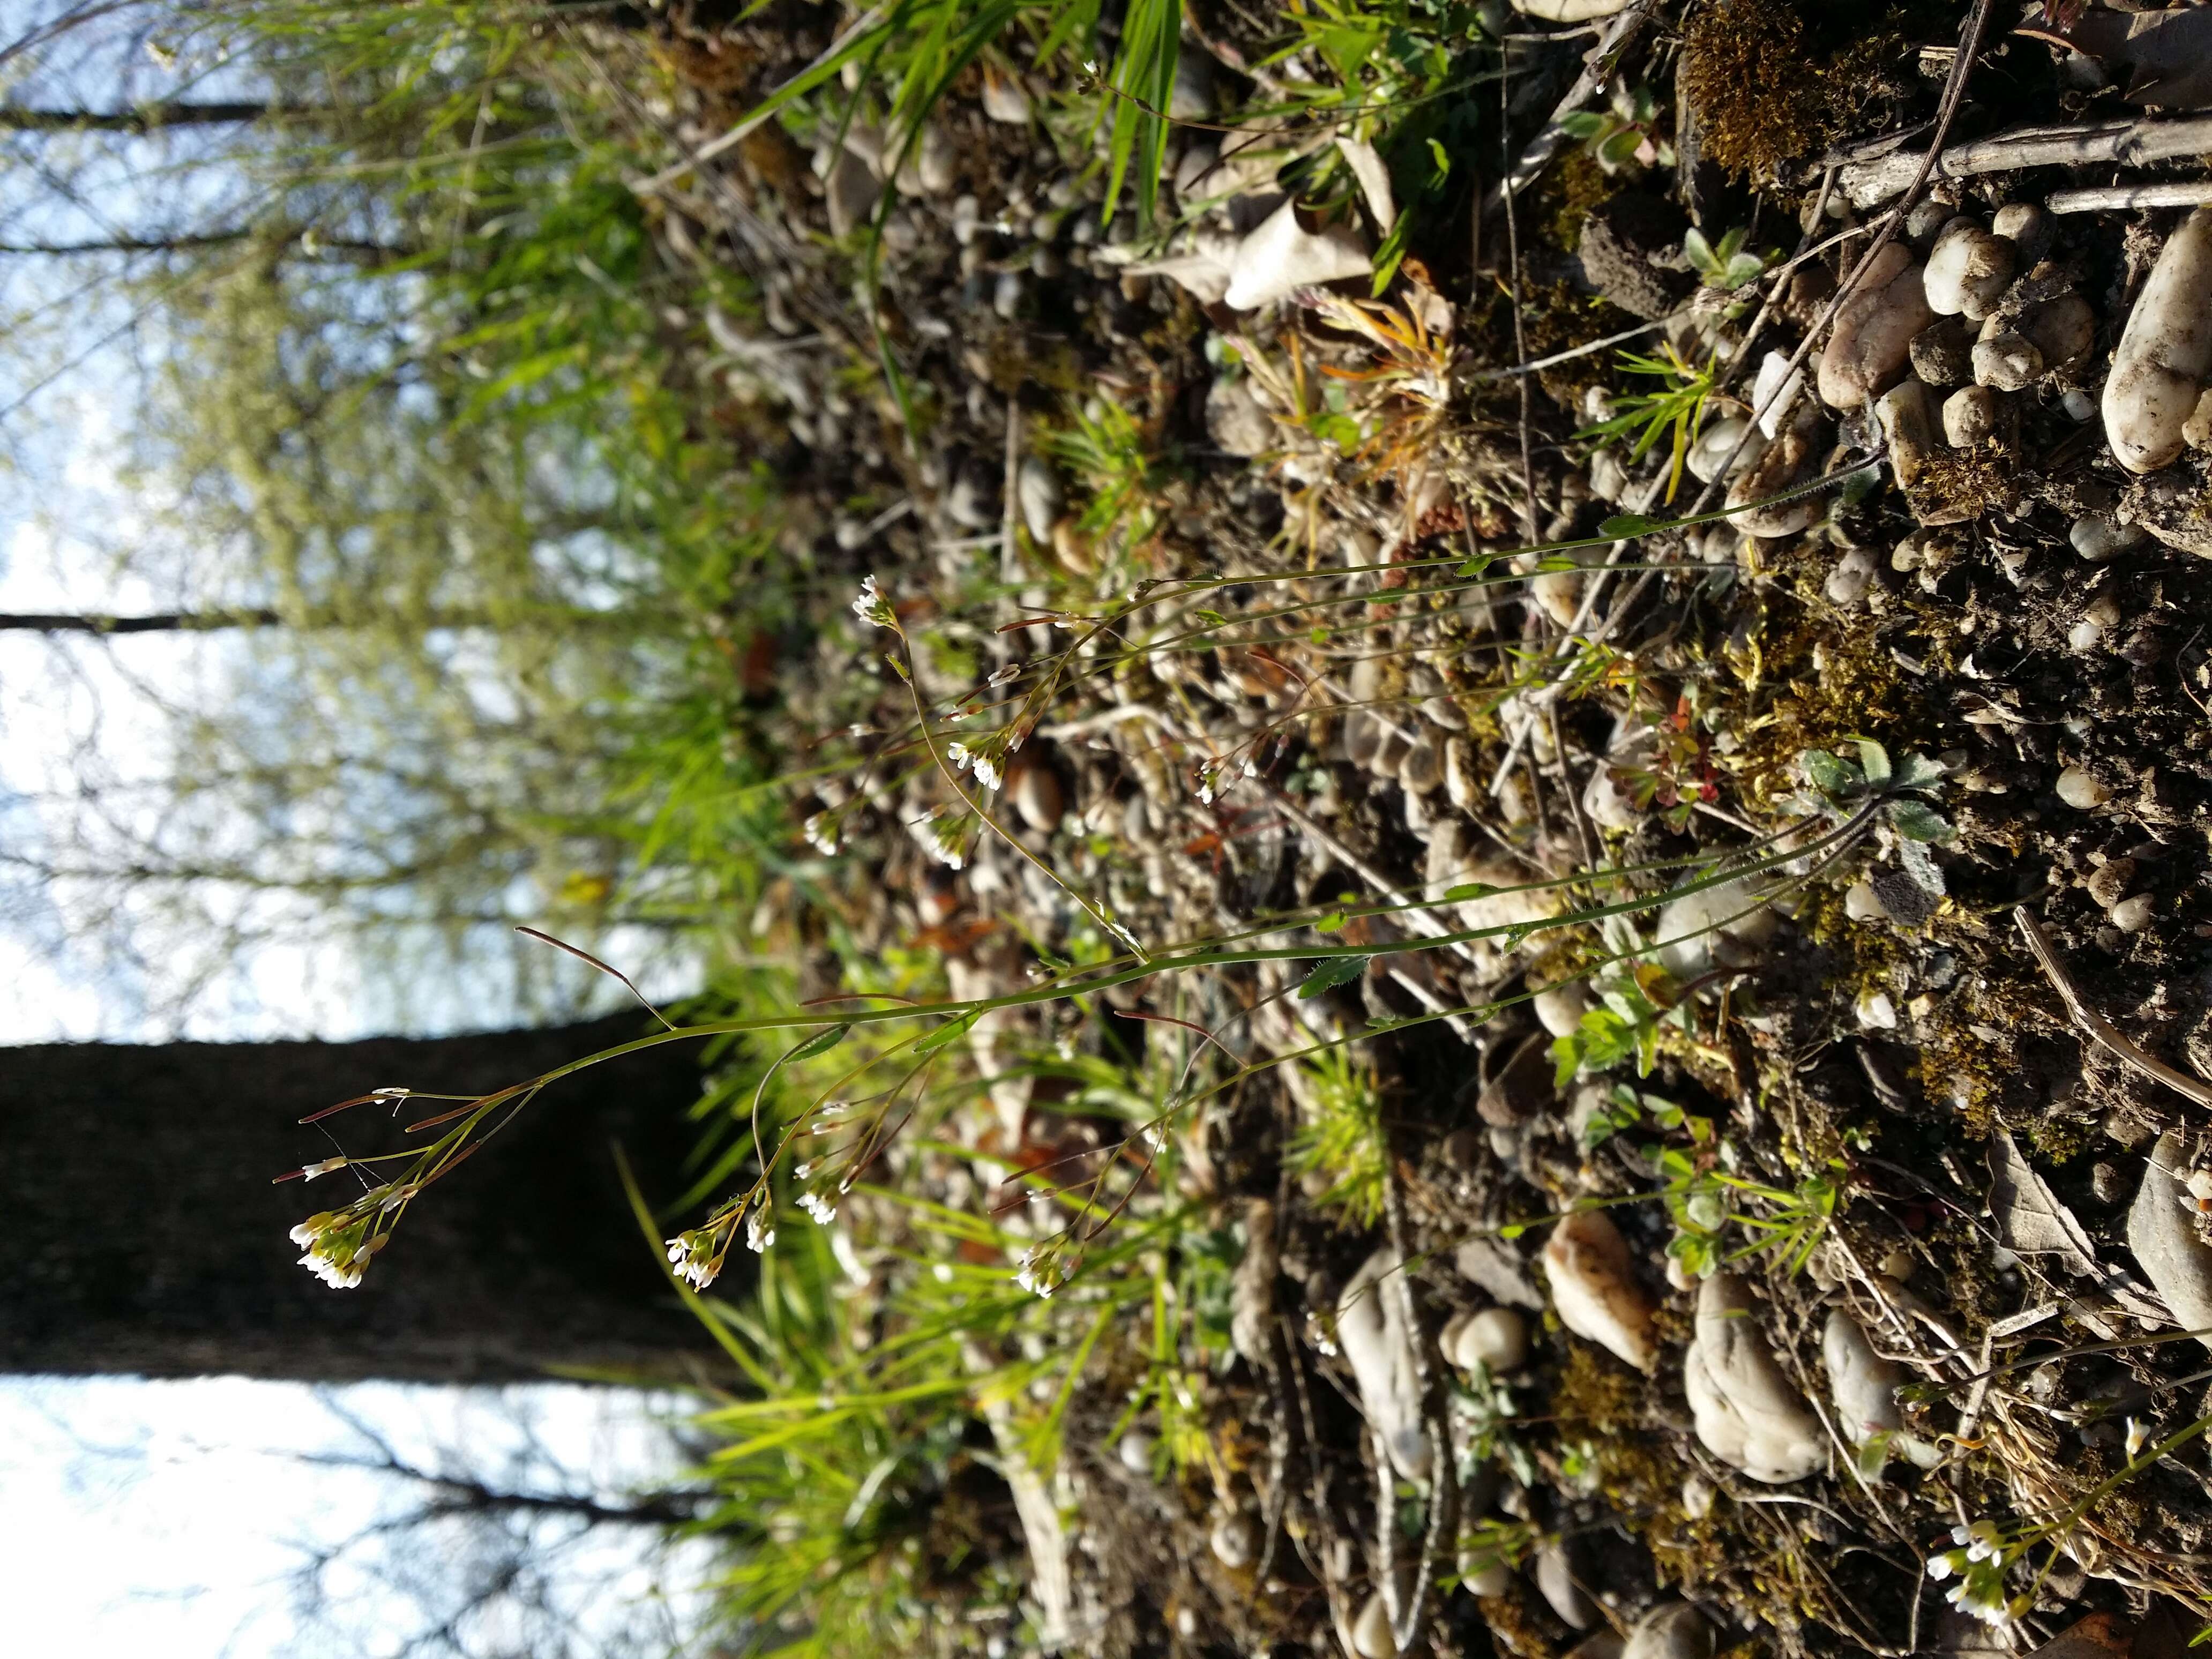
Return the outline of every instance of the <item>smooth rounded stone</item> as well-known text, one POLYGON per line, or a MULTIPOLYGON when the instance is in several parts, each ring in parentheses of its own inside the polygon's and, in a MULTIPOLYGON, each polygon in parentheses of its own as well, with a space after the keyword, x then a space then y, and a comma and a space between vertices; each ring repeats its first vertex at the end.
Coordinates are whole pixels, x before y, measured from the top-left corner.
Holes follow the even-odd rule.
POLYGON ((1219 160, 1218 146, 1212 142, 1193 143, 1186 149, 1175 171, 1174 182, 1176 196, 1188 208, 1194 199, 1215 193, 1219 160))
POLYGON ((2112 452, 2123 466, 2137 474, 2154 472, 2179 458, 2186 444, 2183 430, 2212 374, 2212 208, 2197 207, 2171 235, 2143 284, 2115 349, 2102 396, 2102 411, 2112 452))
POLYGON ((1656 1368, 1659 1351, 1652 1328, 1656 1304, 1635 1277, 1627 1243, 1613 1221, 1600 1210, 1571 1212, 1555 1225, 1541 1255, 1544 1270, 1561 1323, 1572 1333, 1600 1345, 1628 1364, 1648 1374, 1656 1368))
POLYGON ((1910 360, 1917 377, 1931 386, 1959 386, 1971 379, 1973 333, 1962 319, 1954 316, 1940 318, 1912 337, 1909 349, 1910 360))
POLYGON ((1381 730, 1379 741, 1370 768, 1377 775, 1385 778, 1395 778, 1413 745, 1411 739, 1395 725, 1387 721, 1378 720, 1381 730))
POLYGON ((1839 1308, 1832 1312, 1823 1329, 1822 1356, 1842 1432, 1853 1445, 1863 1444, 1876 1433, 1897 1433, 1905 1425, 1894 1395, 1905 1377, 1897 1366, 1875 1352, 1863 1329, 1847 1311, 1839 1308))
POLYGON ((2087 513, 2076 518, 2069 528, 2069 541, 2079 556, 2093 562, 2102 562, 2148 540, 2148 532, 2133 522, 2122 524, 2100 514, 2087 513))
POLYGON ((1342 723, 1342 740, 1346 758, 1364 769, 1372 769, 1386 731, 1382 723, 1364 709, 1354 708, 1345 712, 1342 723))
POLYGON ((1862 922, 1884 921, 1891 920, 1870 882, 1862 879, 1853 883, 1846 890, 1844 896, 1844 909, 1848 920, 1862 922))
MULTIPOLYGON (((2083 614, 2069 629, 2068 636, 2069 647, 2078 651, 2089 651, 2116 631, 2124 619, 2118 601, 2112 593, 2100 593, 2084 608, 2083 614)), ((2089 882, 2094 896, 2100 878, 2107 876, 2121 864, 2131 865, 2131 861, 2124 860, 2097 872, 2089 882)), ((2100 898, 2100 903, 2110 904, 2120 895, 2116 892, 2110 896, 2100 898)))
POLYGON ((1116 1444, 1116 1455, 1124 1468, 1134 1474, 1148 1477, 1152 1474, 1156 1443, 1153 1437, 1141 1431, 1131 1430, 1121 1436, 1116 1444))
POLYGON ((1466 715, 1454 698, 1440 694, 1428 696, 1419 704, 1419 713, 1431 723, 1448 732, 1464 732, 1468 724, 1466 715))
POLYGON ((1534 1584, 1544 1600, 1562 1621, 1576 1631, 1588 1631, 1599 1623, 1601 1616, 1599 1609, 1575 1582, 1575 1574, 1565 1551, 1556 1543, 1547 1542, 1534 1551, 1532 1565, 1534 1584))
POLYGON ((1505 1595, 1513 1583, 1513 1574, 1494 1550, 1463 1547, 1457 1558, 1457 1570, 1462 1589, 1479 1599, 1492 1599, 1505 1595))
POLYGON ((1685 1357, 1683 1381, 1698 1439, 1715 1456, 1764 1484, 1783 1484, 1809 1476, 1825 1462, 1826 1444, 1820 1426, 1781 1370, 1753 1317, 1754 1305, 1741 1278, 1721 1272, 1705 1281, 1698 1292, 1694 1338, 1685 1357))
POLYGON ((1024 824, 1036 832, 1049 834, 1059 827, 1065 812, 1065 797, 1060 780, 1049 763, 1039 759, 1018 757, 1009 764, 1005 782, 1006 792, 1024 824))
POLYGON ((2035 204, 2012 204, 1998 209, 1991 218, 1991 233, 2013 243, 2018 251, 2018 263, 2022 269, 2031 269, 2047 253, 2055 231, 2051 216, 2035 204))
POLYGON ((1397 1278, 1401 1258, 1387 1246, 1370 1257, 1347 1283, 1335 1307, 1337 1340, 1355 1379, 1368 1421, 1381 1437, 1392 1466, 1406 1479, 1425 1480, 1431 1451, 1422 1415, 1412 1334, 1406 1323, 1397 1278))
POLYGON ((1895 1030, 1899 1023, 1894 1003, 1887 992, 1877 988, 1869 988, 1861 992, 1855 1000, 1855 1015, 1863 1028, 1872 1030, 1895 1030))
POLYGON ((2142 931, 2153 920, 2154 912, 2154 902, 2149 895, 2137 895, 2112 907, 2108 913, 2108 919, 2112 926, 2122 933, 2130 934, 2142 931))
POLYGON ((1875 580, 1877 559, 1872 549, 1861 547, 1848 550, 1826 580, 1823 591, 1829 601, 1839 606, 1853 606, 1863 600, 1875 580))
POLYGON ((1556 1100, 1555 1068, 1550 1058, 1547 1038, 1539 1033, 1522 1039, 1501 1068, 1480 1090, 1477 1102, 1477 1114, 1485 1123, 1498 1127, 1513 1127, 1533 1118, 1556 1100))
POLYGON ((1658 960, 1678 981, 1693 980, 1715 969, 1746 966, 1773 935, 1779 922, 1775 912, 1747 884, 1738 880, 1686 894, 1662 905, 1657 915, 1658 960))
POLYGON ((1716 1647, 1716 1633, 1711 1624, 1698 1608, 1686 1602, 1677 1601, 1654 1607, 1636 1624, 1626 1643, 1621 1659, 1712 1659, 1716 1647))
POLYGON ((2190 448, 2202 450, 2212 447, 2212 389, 2208 389, 2200 398, 2189 419, 2184 423, 2183 434, 2185 443, 2190 448))
POLYGON ((2002 332, 1976 343, 1972 353, 1973 376, 1976 385, 2002 391, 2021 391, 2030 386, 2043 374, 2043 356, 2032 342, 2015 332, 2002 332))
POLYGON ((1771 442, 1779 435, 1784 421, 1792 417, 1805 386, 1805 370, 1801 367, 1793 371, 1790 370, 1790 353, 1771 349, 1762 358, 1754 378, 1752 404, 1761 434, 1771 442))
POLYGON ((1569 1036, 1578 1031, 1583 1019, 1595 1005, 1585 984, 1580 981, 1570 981, 1540 990, 1531 1000, 1531 1006, 1540 1024, 1553 1038, 1569 1036))
POLYGON ((1993 395, 1985 386, 1976 385, 1960 388, 1945 400, 1941 412, 1946 441, 1956 448, 1972 448, 1990 437, 1996 427, 1996 410, 1993 395))
POLYGON ((1687 469, 1702 483, 1711 483, 1722 477, 1724 466, 1731 473, 1754 463, 1765 447, 1764 438, 1746 417, 1731 417, 1707 423, 1686 456, 1687 469))
POLYGON ((1410 793, 1417 795, 1425 794, 1437 787, 1443 779, 1442 744, 1433 734, 1425 733, 1411 744, 1401 762, 1397 775, 1401 786, 1410 793))
POLYGON ((1249 382, 1241 376, 1218 378, 1210 388, 1205 404, 1206 429, 1215 447, 1231 456, 1251 459, 1275 445, 1275 424, 1259 403, 1249 382))
POLYGON ((2047 369, 2072 369, 2087 360, 2095 344, 2096 315, 2087 300, 2076 294, 2065 294, 2054 298, 2033 308, 2020 321, 2019 331, 2039 351, 2047 369))
POLYGON ((1924 256, 1933 246, 1941 232, 1954 216, 1951 206, 1931 197, 1917 202, 1908 214, 1903 229, 1904 239, 1917 252, 1924 256))
POLYGON ((991 526, 995 521, 988 484, 975 472, 964 467, 954 480, 945 498, 945 512, 959 527, 977 532, 991 526))
POLYGON ((1514 9, 1523 15, 1554 23, 1577 24, 1613 16, 1626 9, 1629 0, 1510 0, 1514 9))
POLYGON ((1209 1544, 1217 1559, 1224 1566, 1235 1571, 1249 1567, 1255 1559, 1261 1542, 1260 1526, 1253 1517, 1240 1510, 1228 1510, 1218 1515, 1209 1534, 1209 1544))
MULTIPOLYGON (((2212 1248, 2200 1240, 2194 1227, 2198 1205, 2188 1186, 2184 1133, 2179 1128, 2166 1130, 2154 1145, 2128 1218, 2127 1236, 2130 1250, 2182 1328, 2193 1330, 2212 1328, 2212 1248)), ((2212 1339, 2198 1338, 2203 1345, 2212 1349, 2212 1339)))
POLYGON ((1849 290, 1818 364, 1814 386, 1824 404, 1838 410, 1858 408, 1894 384, 1906 370, 1911 340, 1935 319, 1923 289, 1922 269, 1907 247, 1893 241, 1880 251, 1863 277, 1849 290))
POLYGON ((1352 1622, 1350 1636, 1357 1659, 1395 1659, 1398 1651, 1385 1601, 1379 1590, 1370 1594, 1352 1622))
POLYGON ((1031 118, 1031 98, 1018 79, 985 64, 981 103, 985 114, 990 120, 1006 125, 1026 125, 1031 118))
POLYGON ((1785 538, 1803 532, 1822 512, 1821 500, 1813 495, 1773 503, 1769 499, 1814 477, 1819 451, 1814 434, 1802 426, 1793 426, 1766 448, 1757 463, 1736 474, 1725 499, 1732 515, 1728 520, 1745 534, 1765 539, 1785 538))
POLYGON ((1692 1521, 1703 1521, 1711 1515, 1718 1493, 1711 1480, 1699 1474, 1692 1474, 1684 1477, 1680 1498, 1686 1514, 1692 1521))
POLYGON ((1589 483, 1591 493, 1596 499, 1612 504, 1618 504, 1624 500, 1632 483, 1624 459, 1617 449, 1608 447, 1599 450, 1591 457, 1589 467, 1589 483))
POLYGON ((2078 810, 2087 811, 2102 805, 2110 796, 2110 790, 2085 769, 2077 765, 2066 767, 2060 774, 2056 783, 2056 792, 2062 802, 2078 810))
POLYGON ((1013 321, 1024 295, 1026 285, 1022 273, 1012 270, 1000 272, 994 284, 992 303, 994 312, 1003 320, 1013 321))
POLYGON ((1041 544, 1048 543, 1064 502, 1064 491, 1058 473, 1050 465, 1036 456, 1024 458, 1017 473, 1018 498, 1023 520, 1033 540, 1041 544))
POLYGON ((1372 260, 1356 231, 1342 224, 1308 232, 1298 220, 1295 200, 1285 198, 1285 203, 1238 243, 1230 265, 1230 280, 1223 301, 1234 310, 1250 310, 1287 297, 1297 289, 1370 275, 1372 260))
POLYGON ((2010 241, 1994 235, 1970 216, 1960 216, 1947 223, 1927 257, 1923 282, 1926 302, 1935 313, 1944 315, 1962 314, 1975 321, 1989 315, 2011 281, 2019 252, 2010 241))
POLYGON ((1874 407, 1877 422, 1888 447, 1891 467, 1898 484, 1911 490, 1936 446, 1936 421, 1928 387, 1910 374, 1875 400, 1874 407))
POLYGON ((2140 867, 2137 860, 2124 857, 2110 860, 2093 872, 2084 884, 2091 899, 2101 908, 2109 909, 2124 897, 2140 867))
POLYGON ((974 242, 981 226, 981 210, 977 198, 971 194, 963 194, 955 198, 951 207, 951 226, 955 242, 963 249, 974 242))
POLYGON ((1526 1362, 1529 1351, 1528 1330, 1524 1316, 1512 1309, 1495 1307, 1457 1316, 1447 1323, 1440 1345, 1449 1360, 1463 1370, 1474 1370, 1478 1365, 1494 1375, 1515 1370, 1526 1362))
POLYGON ((1623 1638, 1609 1629, 1601 1629, 1586 1637, 1568 1652, 1565 1659, 1621 1659, 1624 1648, 1623 1638))
POLYGON ((2099 411, 2098 404, 2089 393, 2079 387, 2069 387, 2060 396, 2060 407, 2068 418, 2078 423, 2085 423, 2096 416, 2099 411))
POLYGON ((1626 833, 1635 830, 1644 819, 1631 796, 1607 767, 1601 766, 1594 771, 1584 787, 1581 801, 1585 815, 1601 830, 1626 833))

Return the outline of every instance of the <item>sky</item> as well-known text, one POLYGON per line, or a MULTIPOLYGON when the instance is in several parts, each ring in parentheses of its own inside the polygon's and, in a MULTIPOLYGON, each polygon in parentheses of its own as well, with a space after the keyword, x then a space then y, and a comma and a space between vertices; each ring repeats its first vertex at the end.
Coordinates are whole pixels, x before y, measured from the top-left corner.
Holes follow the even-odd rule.
MULTIPOLYGON (((408 1455, 544 1489, 590 1490, 605 1498, 678 1474, 682 1460, 661 1421, 680 1408, 672 1399, 562 1384, 503 1391, 365 1384, 333 1391, 231 1377, 171 1382, 0 1376, 0 1590, 8 1651, 86 1659, 395 1653, 453 1588, 446 1569, 466 1560, 461 1540, 397 1533, 346 1548, 330 1574, 335 1623, 304 1620, 295 1577, 302 1562, 402 1513, 411 1489, 386 1475, 301 1462, 362 1449, 344 1413, 371 1422, 408 1455), (548 1455, 526 1456, 522 1423, 548 1455)), ((67 896, 7 860, 51 856, 57 830, 95 783, 128 814, 153 812, 170 758, 161 703, 214 694, 240 672, 234 641, 204 636, 59 641, 0 631, 0 1046, 53 1041, 244 1040, 499 1028, 523 1018, 521 988, 497 955, 459 962, 401 995, 380 992, 345 938, 295 938, 228 961, 187 1001, 179 997, 194 944, 147 928, 122 958, 73 933, 67 896)), ((183 595, 116 562, 113 550, 155 546, 159 515, 123 478, 124 426, 149 343, 112 280, 117 263, 0 258, 0 611, 121 613, 168 607, 183 595)), ((604 1528, 557 1556, 556 1589, 585 1635, 644 1630, 684 1648, 709 1562, 694 1547, 656 1559, 636 1535, 604 1528)), ((122 58, 94 33, 79 58, 0 64, 0 98, 100 106, 167 93, 197 74, 202 97, 231 91, 222 64, 163 64, 131 46, 122 58)), ((34 187, 39 158, 0 139, 0 240, 66 241, 112 234, 109 210, 144 208, 148 198, 34 187)), ((3 0, 1 48, 82 0, 3 0)), ((153 178, 164 207, 203 206, 224 187, 167 172, 153 178)), ((672 962, 647 988, 663 999, 689 988, 686 967, 672 962)), ((562 968, 611 1006, 623 995, 579 968, 562 968)), ((189 548, 155 566, 189 574, 189 548)), ((503 1632, 496 1620, 475 1631, 495 1650, 503 1632)))

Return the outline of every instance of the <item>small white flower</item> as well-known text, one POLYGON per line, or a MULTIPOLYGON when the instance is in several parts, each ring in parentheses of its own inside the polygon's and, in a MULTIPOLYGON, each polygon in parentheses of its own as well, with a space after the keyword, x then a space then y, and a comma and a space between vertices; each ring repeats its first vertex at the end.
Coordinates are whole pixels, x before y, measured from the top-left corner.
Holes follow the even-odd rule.
POLYGON ((311 1182, 323 1175, 347 1167, 349 1159, 343 1156, 338 1156, 302 1167, 300 1174, 304 1180, 311 1182))
POLYGON ((803 836, 807 843, 824 856, 836 856, 840 846, 836 823, 827 812, 818 812, 807 817, 803 826, 803 836))
POLYGON ((971 752, 963 743, 956 741, 947 744, 946 753, 947 759, 955 770, 965 770, 973 758, 971 752))
POLYGON ((768 1224, 764 1210, 756 1210, 747 1218, 747 1246, 756 1254, 761 1254, 774 1244, 776 1234, 773 1225, 768 1224))
POLYGON ((890 606, 879 592, 877 578, 872 574, 864 579, 858 596, 852 605, 853 613, 862 622, 878 627, 891 627, 896 620, 890 606))
POLYGON ((806 1211, 817 1225, 828 1225, 836 1218, 836 1205, 829 1199, 818 1194, 811 1193, 801 1195, 799 1200, 801 1208, 806 1211))
POLYGON ((995 791, 1000 787, 1002 779, 998 769, 991 760, 979 755, 974 758, 974 769, 977 780, 988 789, 995 791))
POLYGON ((2149 1427, 2135 1417, 2130 1416, 2125 1422, 2125 1448, 2128 1459, 2132 1462, 2140 1454, 2149 1437, 2149 1427))

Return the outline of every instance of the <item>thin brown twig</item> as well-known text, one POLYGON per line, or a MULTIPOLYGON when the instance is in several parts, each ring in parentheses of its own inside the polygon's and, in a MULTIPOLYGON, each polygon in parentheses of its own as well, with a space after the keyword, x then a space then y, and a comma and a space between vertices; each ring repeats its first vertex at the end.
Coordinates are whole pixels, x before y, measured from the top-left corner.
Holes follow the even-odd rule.
POLYGON ((2075 1023, 2096 1042, 2140 1074, 2170 1087, 2200 1105, 2212 1109, 2212 1087, 2146 1052, 2089 1006, 2042 927, 2026 905, 2014 909, 2014 917, 2037 961, 2065 1005, 2075 1023))

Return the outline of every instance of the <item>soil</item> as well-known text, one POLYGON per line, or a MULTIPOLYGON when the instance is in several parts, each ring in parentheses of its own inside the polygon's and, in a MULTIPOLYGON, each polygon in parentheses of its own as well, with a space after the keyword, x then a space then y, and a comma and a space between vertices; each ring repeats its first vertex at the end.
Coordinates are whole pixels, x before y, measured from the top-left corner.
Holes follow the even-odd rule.
MULTIPOLYGON (((1595 1608, 1578 1629, 1529 1571, 1482 1597, 1437 1595, 1419 1638, 1431 1651, 1542 1659, 1626 1632, 1651 1607, 1686 1599, 1728 1653, 2026 1650, 2098 1613, 2118 1651, 2175 1646, 2212 1615, 2202 1545, 2212 1516, 2200 1441, 2075 1510, 2130 1455, 2130 1433, 2155 1443, 2201 1410, 2197 1344, 2141 1340, 2170 1326, 2129 1251, 2126 1216, 2160 1131, 2205 1123, 2181 1095, 2087 1036, 2024 943, 2016 907, 2034 916, 2096 1013, 2185 1072, 2212 1077, 2212 580, 2188 546, 2150 538, 2093 562, 2069 540, 2082 514, 2129 512, 2186 542, 2203 498, 2200 456, 2155 489, 2115 463, 2091 400, 2172 210, 2075 213, 2021 280, 2072 289, 2096 317, 2090 358, 2003 394, 1990 442, 1930 455, 1909 492, 1891 457, 1869 489, 1820 497, 1812 523, 1753 538, 1702 526, 1644 535, 1575 558, 1626 561, 1602 583, 1574 566, 1480 589, 1516 548, 1594 537, 1623 507, 1664 520, 1668 443, 1601 445, 1585 434, 1623 396, 1653 390, 1611 349, 1498 373, 1655 319, 1718 365, 1712 418, 1739 411, 1767 352, 1804 338, 1899 198, 1861 210, 1834 185, 1837 169, 1882 141, 1927 142, 1958 41, 1957 14, 1934 5, 1878 15, 1781 0, 1661 5, 1620 60, 1616 82, 1650 88, 1651 158, 1608 171, 1571 141, 1510 210, 1475 200, 1542 128, 1592 43, 1516 15, 1508 130, 1494 100, 1468 119, 1489 149, 1424 207, 1376 319, 1398 329, 1395 346, 1346 319, 1364 281, 1238 313, 1175 277, 1125 209, 1102 228, 1092 139, 1070 124, 986 118, 971 67, 938 112, 950 184, 906 193, 885 222, 884 331, 924 417, 911 450, 894 404, 832 346, 796 344, 797 397, 733 381, 732 427, 773 437, 794 550, 847 592, 873 573, 915 640, 925 696, 965 696, 994 668, 1033 666, 1069 635, 1022 625, 1037 610, 1110 608, 1142 580, 1297 577, 1209 590, 1211 645, 1097 664, 1023 750, 1057 809, 1009 815, 1024 843, 1149 942, 1247 930, 1290 910, 1438 890, 1431 849, 1456 836, 1468 879, 1579 881, 1578 901, 1668 890, 1682 860, 1746 856, 1820 805, 1807 753, 1869 741, 1941 766, 1921 798, 1951 832, 1912 842, 1879 814, 1832 855, 1778 871, 1772 932, 1638 984, 1668 1017, 1645 1073, 1632 1062, 1555 1085, 1547 1065, 1504 1105, 1485 1090, 1540 1028, 1523 995, 1621 948, 1593 926, 1377 957, 1362 973, 1303 1000, 1310 962, 1164 977, 1011 1023, 999 1039, 1119 1057, 1131 1051, 1109 1006, 1196 1021, 1241 1060, 1370 1031, 1389 1170, 1427 1341, 1455 1312, 1524 1298, 1533 1347, 1501 1386, 1512 1403, 1462 1529, 1481 1520, 1510 1547, 1555 1540, 1595 1608), (1697 1432, 1683 1384, 1696 1282, 1667 1253, 1680 1229, 1660 1191, 1684 1168, 1720 1169, 1783 1194, 1832 1181, 1833 1218, 1801 1250, 1760 1247, 1758 1226, 1722 1230, 1789 1386, 1825 1408, 1822 1330, 1837 1309, 1914 1382, 1901 1433, 1929 1449, 1875 1471, 1836 1437, 1816 1474, 1766 1485, 1723 1461, 1697 1432), (1536 1258, 1551 1217, 1589 1200, 1608 1209, 1656 1302, 1661 1359, 1648 1376, 1561 1323, 1536 1258), (1142 518, 1085 524, 1086 479, 1053 460, 1064 499, 1035 532, 1004 495, 1016 455, 1040 455, 1091 396, 1111 400, 1150 459, 1142 518), (2010 1629, 1961 1615, 1925 1561, 1966 1522, 2051 1526, 2008 1592, 2027 1598, 2010 1629), (1701 281, 1680 253, 1742 226, 1753 252, 1823 249, 1730 295, 1701 281), (2007 1136, 2088 1249, 2051 1249, 2013 1197, 1991 1208, 2007 1136), (1585 637, 1571 693, 1546 704, 1528 677, 1585 637), (1340 387, 1369 428, 1340 442, 1318 387, 1340 387), (1644 1098, 1638 1122, 1593 1135, 1617 1089, 1644 1098)), ((1188 1146, 1184 1196, 1249 1241, 1264 1228, 1280 1271, 1249 1288, 1266 1334, 1201 1380, 1216 1472, 1163 1480, 1115 1441, 1143 1358, 1133 1348, 1094 1366, 1057 1472, 1070 1512, 1076 1650, 1105 1655, 1327 1652, 1377 1578, 1376 1480, 1356 1382, 1328 1334, 1345 1283, 1387 1237, 1299 1176, 1289 1137, 1314 1115, 1283 1068, 1258 1073, 1174 1126, 1188 1146), (1210 1541, 1224 1510, 1250 1516, 1263 1540, 1233 1565, 1210 1541)), ((862 949, 945 950, 958 995, 1025 984, 1038 955, 1086 926, 1063 893, 987 836, 956 872, 907 826, 949 796, 935 777, 830 782, 795 804, 838 818, 848 858, 836 878, 862 949)), ((796 138, 726 152, 725 185, 663 204, 665 258, 736 259, 729 197, 813 250, 829 235, 822 187, 796 138)), ((1999 17, 1951 129, 1954 142, 2023 126, 2135 117, 2089 60, 2003 32, 1999 17)), ((827 623, 782 641, 770 713, 796 745, 859 725, 895 729, 903 696, 879 645, 827 623)), ((675 60, 702 132, 805 60, 796 37, 678 12, 675 60), (699 39, 743 39, 742 69, 699 39)), ((963 1131, 1003 1152, 1089 1144, 1122 1127, 1073 1110, 1025 1076, 994 1082, 963 1131)), ((1191 13, 1218 51, 1212 64, 1218 124, 1265 100, 1229 61, 1260 62, 1282 21, 1236 6, 1191 13)), ((1920 193, 1961 214, 2111 180, 2053 167, 1938 180, 1920 193)), ((1824 413, 1808 471, 1833 471, 1880 450, 1863 411, 1824 413)), ((1388 945, 1419 920, 1384 915, 1279 933, 1311 948, 1388 945)), ((1915 353, 1930 379, 1956 378, 1965 342, 1915 353)), ((1165 173, 1219 134, 1198 125, 1172 135, 1165 173)))

